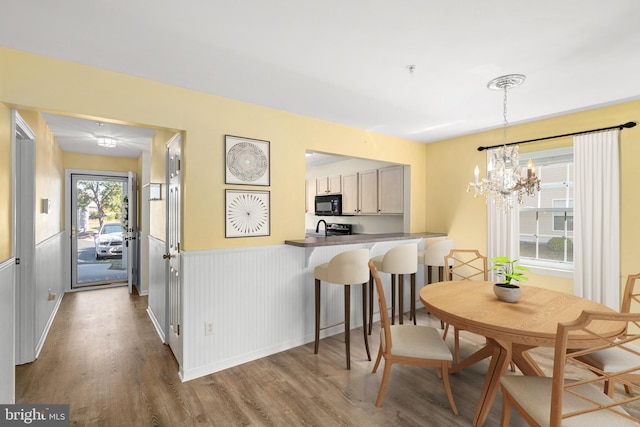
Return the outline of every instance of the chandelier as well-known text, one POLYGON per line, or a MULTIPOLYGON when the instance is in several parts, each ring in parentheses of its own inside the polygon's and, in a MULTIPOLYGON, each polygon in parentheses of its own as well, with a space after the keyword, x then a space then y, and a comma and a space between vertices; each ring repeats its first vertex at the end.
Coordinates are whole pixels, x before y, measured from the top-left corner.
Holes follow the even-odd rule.
POLYGON ((535 164, 530 160, 528 161, 526 178, 519 163, 518 144, 507 144, 506 137, 508 123, 507 118, 507 93, 508 89, 518 86, 524 82, 526 76, 519 74, 512 74, 495 78, 488 83, 487 87, 492 90, 504 90, 503 107, 503 145, 491 151, 487 164, 487 177, 480 179, 478 165, 474 170, 474 182, 468 184, 467 192, 474 188, 474 198, 483 195, 494 202, 497 207, 505 211, 513 207, 514 194, 516 195, 518 203, 522 204, 524 195, 533 196, 536 191, 540 191, 540 181, 535 172, 535 164))

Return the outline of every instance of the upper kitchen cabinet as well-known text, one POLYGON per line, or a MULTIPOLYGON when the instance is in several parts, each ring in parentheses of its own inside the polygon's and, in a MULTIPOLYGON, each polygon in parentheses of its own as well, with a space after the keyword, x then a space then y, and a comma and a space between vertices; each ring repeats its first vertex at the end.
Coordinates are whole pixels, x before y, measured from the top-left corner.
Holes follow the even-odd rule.
POLYGON ((359 214, 364 215, 371 215, 379 213, 378 204, 378 169, 374 170, 371 170, 359 172, 358 198, 359 214))
POLYGON ((394 166, 385 168, 375 169, 342 175, 342 199, 344 215, 361 215, 402 214, 404 210, 404 170, 403 166, 394 166))
POLYGON ((317 183, 317 195, 326 194, 338 194, 342 192, 341 183, 341 175, 334 175, 336 176, 321 177, 316 179, 317 183))
POLYGON ((305 212, 313 213, 315 209, 315 198, 317 191, 317 179, 307 179, 306 182, 306 199, 305 212))
POLYGON ((342 209, 343 215, 356 215, 359 213, 358 194, 358 173, 356 172, 342 175, 342 209))
POLYGON ((402 214, 404 210, 404 168, 401 166, 391 166, 393 167, 382 168, 378 170, 378 209, 380 214, 402 214))

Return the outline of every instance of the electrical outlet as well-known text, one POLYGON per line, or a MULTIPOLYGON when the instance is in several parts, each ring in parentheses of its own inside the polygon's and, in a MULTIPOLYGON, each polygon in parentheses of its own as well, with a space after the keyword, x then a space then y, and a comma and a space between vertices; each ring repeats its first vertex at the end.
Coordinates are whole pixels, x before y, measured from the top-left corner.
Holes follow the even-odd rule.
POLYGON ((213 335, 213 323, 211 322, 205 322, 205 336, 213 335))

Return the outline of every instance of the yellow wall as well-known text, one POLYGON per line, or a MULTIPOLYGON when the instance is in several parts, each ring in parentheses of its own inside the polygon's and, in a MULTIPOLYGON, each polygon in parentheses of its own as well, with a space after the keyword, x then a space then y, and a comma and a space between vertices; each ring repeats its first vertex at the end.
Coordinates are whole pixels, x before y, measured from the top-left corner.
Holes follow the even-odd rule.
MULTIPOLYGON (((124 121, 136 124, 184 131, 183 246, 187 251, 226 247, 280 244, 286 239, 301 238, 304 232, 304 152, 310 150, 411 165, 411 200, 410 231, 445 231, 455 240, 458 247, 486 248, 486 209, 484 199, 476 199, 465 191, 476 163, 484 172, 485 154, 476 150, 477 146, 499 144, 503 135, 500 129, 429 144, 423 144, 288 113, 81 65, 0 47, 0 102, 41 110, 84 115, 124 121), (224 134, 229 134, 271 141, 271 187, 233 186, 224 184, 224 134), (271 194, 271 236, 237 239, 224 239, 224 192, 225 188, 269 190, 271 194)), ((634 219, 639 204, 635 189, 640 173, 635 163, 640 154, 640 127, 622 131, 621 156, 621 228, 621 277, 640 270, 634 242, 640 241, 640 223, 634 219)), ((612 125, 638 119, 640 100, 509 127, 509 140, 521 140, 612 125)), ((157 134, 153 141, 151 182, 163 182, 164 145, 172 132, 157 134)), ((152 204, 151 235, 164 239, 164 203, 152 204)), ((570 289, 571 281, 532 275, 531 284, 570 289)), ((525 144, 521 151, 546 149, 569 144, 571 139, 525 144)), ((3 114, 1 125, 5 129, 7 114, 3 114)), ((8 222, 0 216, 0 228, 8 222)), ((8 244, 0 239, 0 251, 8 244)), ((8 229, 0 229, 0 235, 7 235, 8 229)))
MULTIPOLYGON (((448 230, 450 237, 455 240, 457 247, 487 248, 487 230, 486 207, 484 198, 475 198, 465 191, 469 181, 473 179, 473 170, 476 165, 480 166, 482 176, 486 175, 485 152, 478 152, 476 147, 494 145, 502 143, 502 129, 490 131, 439 142, 427 145, 427 203, 437 208, 427 210, 426 229, 431 230, 441 229, 448 230)), ((637 219, 637 213, 640 208, 640 199, 637 194, 637 185, 640 180, 640 169, 637 165, 640 154, 640 126, 621 131, 621 238, 620 287, 624 286, 627 275, 640 271, 637 244, 640 239, 640 223, 637 219)), ((640 100, 513 126, 508 129, 508 141, 519 141, 604 127, 640 120, 640 100)), ((545 276, 531 275, 530 284, 568 291, 572 292, 572 281, 545 276)), ((572 144, 572 138, 565 138, 522 145, 521 152, 543 150, 572 144)))
POLYGON ((140 173, 139 169, 138 158, 133 158, 106 156, 92 155, 80 153, 63 152, 63 159, 64 169, 73 169, 110 172, 133 172, 140 173))
POLYGON ((1 104, 0 105, 0 262, 10 258, 12 254, 11 238, 12 222, 12 161, 11 138, 11 109, 1 104))
POLYGON ((0 94, 0 101, 47 111, 84 115, 185 131, 183 197, 183 246, 187 251, 213 248, 281 244, 286 239, 304 237, 304 205, 305 153, 307 149, 411 165, 411 231, 424 231, 425 202, 422 197, 426 190, 425 171, 425 145, 414 142, 210 95, 90 67, 0 47, 0 77, 3 82, 0 94), (271 141, 271 187, 229 186, 224 184, 224 134, 229 134, 271 141), (259 189, 271 191, 271 235, 267 237, 224 239, 224 192, 225 188, 259 189))
POLYGON ((64 228, 63 214, 64 210, 64 173, 62 157, 62 150, 39 112, 27 110, 19 110, 19 113, 35 134, 36 138, 36 166, 35 233, 35 243, 37 244, 61 232, 64 228), (51 204, 49 214, 42 213, 42 199, 49 199, 51 204))

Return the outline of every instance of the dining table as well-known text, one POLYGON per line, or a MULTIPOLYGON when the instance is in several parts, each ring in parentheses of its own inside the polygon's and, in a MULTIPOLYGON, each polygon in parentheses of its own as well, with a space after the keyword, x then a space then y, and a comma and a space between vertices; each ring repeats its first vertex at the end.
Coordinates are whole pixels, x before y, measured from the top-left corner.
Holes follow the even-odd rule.
MULTIPOLYGON (((474 426, 482 426, 486 420, 498 391, 501 376, 505 373, 511 360, 524 375, 545 376, 544 372, 527 351, 537 347, 555 347, 557 323, 575 320, 585 310, 611 312, 615 310, 599 303, 563 292, 532 286, 521 286, 522 293, 517 302, 511 303, 499 300, 493 292, 495 282, 487 281, 467 281, 436 282, 425 286, 419 292, 421 301, 429 312, 437 318, 460 330, 468 331, 486 337, 486 345, 452 367, 450 373, 457 372, 486 358, 491 359, 473 421, 474 426)), ((593 324, 592 328, 603 336, 612 337, 619 335, 622 330, 610 324, 593 324)), ((568 348, 580 348, 588 345, 593 337, 577 334, 569 334, 568 348)))

